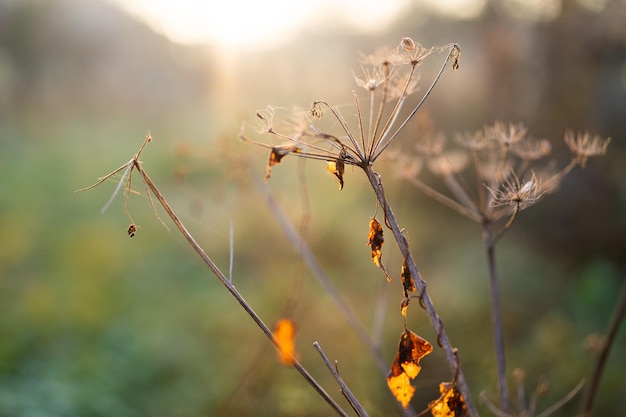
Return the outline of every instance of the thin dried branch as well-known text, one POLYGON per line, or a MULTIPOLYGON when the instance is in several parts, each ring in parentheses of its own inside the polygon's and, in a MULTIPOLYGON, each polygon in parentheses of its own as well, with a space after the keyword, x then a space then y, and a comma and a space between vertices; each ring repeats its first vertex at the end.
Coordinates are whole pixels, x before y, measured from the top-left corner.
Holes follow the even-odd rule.
POLYGON ((538 415, 536 417, 548 417, 565 405, 568 402, 581 390, 585 383, 585 380, 583 379, 568 393, 562 398, 551 406, 538 415))
POLYGON ((313 343, 313 345, 320 355, 331 373, 336 380, 339 384, 341 388, 341 392, 350 404, 359 417, 368 417, 368 414, 353 394, 341 376, 336 368, 337 364, 336 363, 334 368, 326 355, 317 341, 313 343))
POLYGON ((622 322, 626 313, 626 278, 622 285, 622 290, 606 332, 606 335, 602 343, 601 349, 594 365, 590 382, 585 392, 581 408, 581 413, 591 413, 598 391, 600 380, 608 359, 609 353, 622 322))
MULTIPOLYGON (((152 140, 149 133, 140 149, 131 161, 102 179, 97 183, 82 190, 91 189, 100 184, 109 177, 125 167, 130 166, 129 177, 133 169, 136 169, 177 228, 193 249, 205 264, 212 271, 215 276, 252 319, 255 323, 278 349, 281 347, 279 342, 274 335, 272 331, 243 297, 206 253, 191 234, 173 210, 165 198, 161 193, 142 166, 139 157, 146 144, 152 140)), ((316 391, 331 407, 337 414, 343 417, 347 417, 348 415, 297 360, 293 357, 292 365, 316 391)))
POLYGON ((255 175, 251 175, 251 179, 264 200, 267 206, 279 223, 281 228, 293 246, 309 268, 313 275, 331 298, 340 311, 343 316, 360 339, 371 352, 382 375, 386 376, 387 370, 387 366, 379 347, 373 340, 366 328, 365 328, 330 280, 305 241, 298 233, 294 226, 288 221, 286 216, 271 193, 266 184, 259 180, 255 175))
POLYGON ((458 352, 452 345, 443 327, 443 322, 437 313, 435 308, 426 290, 426 283, 421 277, 416 265, 407 239, 399 225, 385 196, 384 190, 380 176, 373 171, 371 167, 367 166, 364 170, 380 204, 384 211, 386 223, 391 229, 400 250, 415 281, 421 304, 426 312, 429 320, 437 335, 437 342, 444 352, 450 368, 453 373, 457 376, 457 385, 465 400, 469 416, 474 417, 478 417, 478 413, 472 399, 472 395, 462 370, 459 366, 458 352))
POLYGON ((501 305, 500 289, 497 271, 495 261, 495 249, 496 237, 493 232, 493 224, 490 222, 482 222, 483 234, 483 241, 488 268, 490 299, 492 318, 492 329, 493 333, 497 375, 498 390, 500 395, 500 407, 504 412, 508 412, 510 408, 509 399, 509 393, 506 375, 506 367, 504 337, 502 322, 501 305))

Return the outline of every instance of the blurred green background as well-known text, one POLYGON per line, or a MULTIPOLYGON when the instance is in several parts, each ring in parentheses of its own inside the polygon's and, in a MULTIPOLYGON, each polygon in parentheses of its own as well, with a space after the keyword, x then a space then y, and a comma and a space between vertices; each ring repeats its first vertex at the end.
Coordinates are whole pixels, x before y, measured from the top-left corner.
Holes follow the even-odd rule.
MULTIPOLYGON (((349 107, 359 56, 382 46, 395 47, 402 36, 409 36, 426 46, 460 42, 462 49, 461 70, 446 73, 424 108, 445 133, 478 129, 497 120, 525 123, 532 135, 552 140, 555 160, 564 165, 570 156, 561 139, 566 128, 613 137, 607 155, 568 175, 558 192, 523 213, 497 249, 509 370, 524 368, 528 393, 544 378, 551 386, 539 409, 549 406, 590 373, 594 356, 584 348, 587 335, 604 332, 624 280, 626 261, 626 183, 624 133, 626 129, 626 3, 622 0, 562 0, 550 14, 529 14, 524 1, 489 0, 475 17, 458 18, 411 1, 393 23, 368 31, 351 29, 337 21, 314 21, 282 46, 225 51, 213 46, 176 44, 111 4, 96 0, 0 1, 0 416, 298 416, 331 415, 331 411, 294 370, 279 364, 269 343, 173 229, 169 233, 155 218, 138 176, 129 207, 140 232, 132 240, 125 235, 128 223, 121 194, 105 214, 99 212, 117 185, 114 179, 87 193, 73 193, 132 158, 149 128, 155 141, 143 152, 144 167, 217 265, 228 271, 230 226, 234 231, 233 283, 269 325, 293 302, 301 362, 348 409, 311 344, 318 340, 371 416, 402 415, 374 361, 325 292, 300 261, 247 174, 263 178, 268 151, 237 141, 240 125, 267 104, 306 107, 314 98, 349 107)), ((398 279, 389 285, 371 263, 366 245, 368 221, 376 206, 362 173, 348 168, 343 192, 321 164, 285 159, 267 184, 296 227, 307 210, 302 201, 301 173, 309 196, 307 240, 332 281, 366 327, 372 329, 376 309, 386 312, 380 347, 391 364, 403 326, 398 310, 398 279)), ((497 398, 485 265, 479 228, 398 181, 388 167, 380 165, 389 199, 402 226, 408 229, 415 256, 453 344, 459 348, 465 373, 476 396, 483 390, 497 398)), ((626 331, 621 327, 602 381, 595 415, 626 415, 622 397, 626 392, 626 331)), ((440 349, 423 361, 413 405, 419 410, 438 395, 438 383, 451 377, 440 349)), ((434 343, 436 338, 422 311, 409 309, 409 327, 434 343)), ((398 277, 401 258, 389 237, 383 253, 391 276, 398 277)), ((432 79, 444 55, 422 66, 424 80, 432 79)), ((557 415, 575 415, 581 397, 577 398, 557 415)))

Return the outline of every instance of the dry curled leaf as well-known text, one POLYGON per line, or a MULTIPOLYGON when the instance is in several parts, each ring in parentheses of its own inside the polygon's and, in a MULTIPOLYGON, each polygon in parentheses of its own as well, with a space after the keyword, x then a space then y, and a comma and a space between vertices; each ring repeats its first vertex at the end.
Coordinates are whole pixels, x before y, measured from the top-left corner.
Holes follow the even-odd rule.
POLYGON ((409 292, 414 292, 416 288, 414 280, 408 267, 406 257, 402 264, 401 275, 401 281, 403 285, 403 292, 404 292, 401 304, 401 314, 406 317, 408 306, 410 302, 409 292))
POLYGON ((271 175, 271 167, 280 163, 283 157, 290 153, 299 153, 301 149, 292 143, 288 143, 280 146, 273 147, 270 153, 265 180, 269 179, 271 175))
POLYGON ((406 329, 401 335, 397 353, 392 363, 390 372, 387 377, 388 386, 391 392, 402 405, 406 409, 416 389, 409 382, 419 374, 421 368, 418 364, 422 358, 432 352, 433 348, 430 343, 410 330, 406 329))
POLYGON ((295 325, 290 319, 279 319, 274 328, 273 334, 279 345, 278 353, 279 355, 279 359, 283 364, 290 365, 297 359, 295 340, 295 336, 296 332, 295 325))
POLYGON ((403 372, 396 376, 389 375, 387 378, 388 386, 392 393, 395 397, 402 405, 406 409, 415 392, 415 388, 411 385, 409 376, 403 372))
POLYGON ((327 168, 329 172, 331 172, 338 179, 339 183, 339 189, 342 190, 344 185, 344 181, 343 177, 345 168, 344 160, 338 159, 337 160, 328 162, 327 168))
POLYGON ((405 292, 415 292, 416 287, 414 279, 409 269, 407 264, 407 260, 405 259, 402 266, 401 273, 401 279, 405 292))
POLYGON ((467 417, 467 410, 462 396, 458 391, 452 382, 442 382, 439 386, 441 397, 429 404, 433 417, 467 417))
POLYGON ((371 218, 369 223, 368 244, 371 249, 372 261, 377 267, 381 267, 382 251, 382 246, 384 242, 383 231, 382 225, 375 218, 371 218))
POLYGON ((402 316, 406 317, 407 313, 407 310, 409 305, 410 299, 406 293, 405 291, 405 295, 403 298, 401 302, 401 312, 402 316))

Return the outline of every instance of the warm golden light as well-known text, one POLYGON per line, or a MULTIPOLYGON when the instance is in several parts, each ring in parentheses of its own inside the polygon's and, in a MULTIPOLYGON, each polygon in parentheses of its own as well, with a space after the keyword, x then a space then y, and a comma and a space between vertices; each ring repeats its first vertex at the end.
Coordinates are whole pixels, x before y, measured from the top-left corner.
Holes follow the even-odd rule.
POLYGON ((287 42, 299 30, 315 24, 319 27, 320 22, 331 25, 338 21, 359 30, 376 30, 393 20, 402 9, 408 4, 408 0, 394 0, 383 2, 372 0, 347 0, 340 2, 329 0, 320 0, 313 2, 295 2, 291 0, 267 0, 263 1, 231 0, 216 2, 200 2, 192 0, 111 0, 128 12, 149 24, 153 29, 164 34, 175 41, 185 43, 203 43, 212 44, 222 48, 271 47, 287 42))

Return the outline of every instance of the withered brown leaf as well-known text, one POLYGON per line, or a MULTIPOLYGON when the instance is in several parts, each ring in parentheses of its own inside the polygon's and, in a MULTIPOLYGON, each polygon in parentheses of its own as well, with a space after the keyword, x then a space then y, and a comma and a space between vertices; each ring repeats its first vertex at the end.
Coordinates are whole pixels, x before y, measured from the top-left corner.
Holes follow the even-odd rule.
POLYGON ((338 160, 328 162, 327 169, 330 172, 338 179, 339 183, 339 189, 342 190, 344 185, 344 181, 343 177, 345 169, 345 164, 342 159, 336 159, 338 160))
POLYGON ((383 229, 381 224, 375 218, 371 218, 369 222, 368 244, 371 249, 371 254, 373 263, 378 267, 381 267, 382 251, 382 246, 384 242, 383 229))
POLYGON ((451 382, 442 382, 439 386, 441 397, 433 401, 429 405, 433 417, 465 417, 468 415, 466 406, 463 398, 456 388, 456 386, 451 382))
POLYGON ((271 167, 280 163, 284 156, 290 153, 298 153, 302 150, 293 143, 288 143, 283 145, 277 146, 272 148, 270 153, 265 180, 269 179, 271 175, 271 167))
POLYGON ((406 291, 405 290, 405 295, 402 299, 401 304, 401 313, 405 318, 407 314, 407 310, 409 305, 410 299, 406 293, 406 291))
POLYGON ((416 287, 415 282, 408 267, 406 258, 403 262, 401 272, 401 280, 405 291, 411 292, 415 292, 416 287))
POLYGON ((409 382, 419 374, 421 368, 419 363, 422 358, 432 352, 433 348, 430 343, 410 330, 406 329, 401 335, 397 353, 391 366, 390 372, 387 377, 388 387, 397 400, 402 403, 403 407, 407 408, 410 401, 414 393, 415 389, 409 382))

